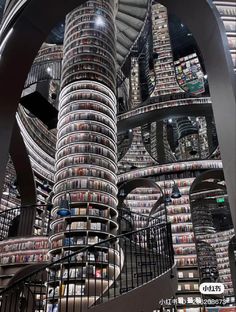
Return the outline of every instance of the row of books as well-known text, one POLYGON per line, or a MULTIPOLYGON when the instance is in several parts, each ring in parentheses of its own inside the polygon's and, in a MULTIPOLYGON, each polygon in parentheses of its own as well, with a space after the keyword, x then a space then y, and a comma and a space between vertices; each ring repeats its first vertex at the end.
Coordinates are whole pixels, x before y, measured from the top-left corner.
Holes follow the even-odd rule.
MULTIPOLYGON (((66 169, 57 173, 56 174, 57 180, 67 179, 68 178, 77 175, 78 164, 79 165, 86 164, 91 165, 91 164, 95 167, 102 167, 106 172, 106 169, 111 170, 109 171, 114 172, 116 167, 115 167, 114 163, 109 162, 102 156, 93 155, 93 154, 81 156, 77 154, 71 156, 71 152, 73 155, 73 149, 68 148, 67 152, 68 156, 65 160, 64 162, 60 162, 65 166, 66 166, 66 169), (74 171, 73 168, 69 168, 74 166, 76 167, 74 171)), ((61 154, 58 154, 59 158, 60 158, 61 154)))
POLYGON ((200 161, 193 161, 181 163, 172 164, 164 165, 154 166, 150 168, 143 168, 119 175, 118 180, 119 183, 125 181, 136 178, 142 178, 140 177, 150 176, 163 173, 167 173, 169 172, 173 174, 174 171, 186 171, 197 170, 202 169, 200 170, 207 169, 222 168, 222 162, 217 160, 202 160, 200 161))
POLYGON ((197 98, 193 99, 189 98, 185 99, 168 100, 162 103, 156 103, 141 107, 135 109, 118 116, 118 121, 120 121, 124 119, 126 119, 133 116, 140 115, 146 112, 154 111, 160 109, 166 108, 168 107, 172 107, 184 105, 201 104, 211 104, 211 102, 210 98, 206 98, 208 97, 204 98, 197 98))
POLYGON ((172 231, 173 233, 186 232, 192 232, 193 230, 193 226, 192 224, 188 224, 187 226, 187 224, 177 225, 172 224, 172 231))
POLYGON ((91 119, 96 118, 93 120, 97 120, 97 118, 102 118, 98 115, 105 116, 106 116, 108 120, 106 122, 107 124, 109 119, 110 120, 112 125, 112 121, 115 122, 115 116, 114 111, 109 108, 110 105, 107 106, 107 103, 104 103, 104 99, 106 101, 103 97, 102 102, 100 100, 100 106, 97 102, 93 101, 88 102, 80 99, 80 103, 78 106, 77 102, 72 102, 74 103, 70 105, 63 108, 62 112, 64 116, 68 116, 59 121, 58 126, 61 126, 60 127, 64 125, 68 122, 75 120, 76 119, 78 115, 76 114, 81 114, 82 111, 86 112, 85 113, 89 111, 90 113, 92 112, 97 113, 93 115, 94 117, 91 116, 90 120, 91 119))
POLYGON ((57 240, 58 239, 54 239, 51 244, 52 248, 55 248, 64 246, 68 246, 85 245, 92 245, 97 243, 101 241, 100 240, 98 236, 82 236, 80 237, 73 237, 61 239, 57 240))
POLYGON ((173 243, 176 244, 191 243, 195 242, 194 241, 194 234, 189 234, 191 235, 174 235, 172 238, 173 243))
MULTIPOLYGON (((63 128, 59 133, 60 137, 61 137, 68 134, 73 132, 77 132, 82 133, 82 132, 86 133, 88 131, 92 133, 93 132, 94 132, 98 135, 102 134, 108 137, 112 140, 115 141, 114 131, 104 125, 102 126, 98 124, 93 124, 93 123, 89 117, 91 114, 87 113, 85 118, 86 122, 85 122, 73 121, 77 123, 73 123, 71 122, 68 126, 68 124, 65 126, 63 128)), ((101 123, 103 119, 104 118, 101 118, 101 123)), ((107 124, 107 120, 106 123, 104 124, 107 124)))
POLYGON ((178 245, 176 245, 175 247, 174 245, 174 250, 176 255, 185 255, 196 254, 196 251, 195 246, 189 247, 178 247, 178 245))
POLYGON ((191 291, 195 290, 196 292, 199 288, 199 287, 198 283, 189 283, 183 284, 179 283, 178 286, 178 291, 186 290, 191 291))
POLYGON ((19 263, 38 262, 46 262, 49 260, 48 257, 47 253, 41 253, 39 254, 29 254, 31 255, 25 254, 20 254, 8 256, 4 256, 0 258, 0 263, 4 265, 9 264, 19 263))
MULTIPOLYGON (((59 170, 65 167, 69 164, 73 165, 77 163, 77 159, 75 155, 75 158, 70 157, 69 159, 65 158, 61 160, 61 158, 68 156, 71 156, 71 154, 89 154, 93 155, 93 154, 98 155, 98 159, 101 158, 107 158, 114 162, 115 162, 116 158, 115 153, 111 150, 104 146, 96 144, 78 144, 78 142, 74 144, 71 142, 70 146, 62 146, 60 150, 59 148, 57 155, 59 156, 56 158, 60 159, 57 162, 57 170, 59 170)), ((88 156, 88 162, 89 160, 89 155, 88 156)))
MULTIPOLYGON (((110 194, 110 196, 100 193, 90 192, 89 191, 85 192, 81 191, 81 192, 76 191, 78 192, 74 193, 71 192, 71 201, 74 202, 79 202, 77 203, 86 202, 99 203, 103 204, 108 205, 115 208, 117 203, 117 199, 113 198, 110 194)), ((63 199, 64 194, 59 197, 55 198, 55 202, 54 203, 59 206, 60 201, 63 199)))
POLYGON ((172 216, 168 216, 168 220, 173 224, 178 223, 191 222, 191 215, 189 214, 182 214, 184 215, 172 216))
POLYGON ((168 213, 169 215, 170 213, 170 215, 183 213, 183 214, 187 213, 188 215, 190 212, 190 207, 189 205, 185 205, 181 206, 177 205, 179 206, 169 206, 167 207, 168 213))
POLYGON ((0 246, 0 252, 5 252, 21 250, 30 250, 47 249, 49 245, 47 240, 39 239, 41 240, 24 241, 20 242, 13 242, 12 245, 9 241, 7 244, 1 245, 0 246))
POLYGON ((177 266, 181 267, 183 266, 187 266, 191 267, 192 266, 196 266, 197 264, 197 260, 196 256, 194 257, 180 257, 179 259, 179 257, 175 259, 177 266))
MULTIPOLYGON (((67 179, 66 185, 63 180, 61 184, 60 181, 55 187, 55 192, 59 193, 60 192, 64 192, 67 190, 73 190, 73 189, 77 190, 86 189, 90 190, 101 191, 113 194, 115 196, 117 192, 117 190, 114 184, 111 183, 115 183, 115 181, 114 176, 112 180, 110 174, 108 179, 105 177, 103 178, 107 180, 108 181, 103 181, 98 179, 100 178, 97 176, 97 180, 93 179, 89 179, 89 177, 93 170, 85 169, 83 175, 87 175, 85 174, 88 173, 88 178, 86 179, 81 179, 77 178, 75 181, 75 179, 68 181, 67 179)), ((100 176, 101 175, 101 171, 99 171, 100 176)), ((96 175, 93 174, 93 176, 96 176, 96 175)), ((96 170, 94 170, 95 172, 96 174, 96 170)))
POLYGON ((72 216, 81 215, 97 216, 107 218, 109 218, 109 210, 107 209, 98 209, 94 208, 91 206, 87 207, 89 208, 71 208, 71 214, 72 216))
POLYGON ((105 231, 104 232, 108 230, 108 228, 107 224, 105 224, 98 222, 93 222, 90 221, 86 222, 73 222, 70 224, 66 226, 66 230, 70 231, 71 230, 78 230, 82 229, 93 230, 105 231))
POLYGON ((189 271, 191 272, 187 271, 188 272, 182 271, 178 271, 178 278, 182 279, 185 278, 190 278, 188 279, 194 278, 198 278, 198 272, 197 270, 195 271, 189 271))
POLYGON ((115 103, 113 102, 111 97, 107 97, 106 95, 102 93, 101 85, 100 84, 95 87, 100 90, 91 92, 87 92, 89 89, 92 91, 91 85, 84 89, 87 91, 85 93, 83 89, 79 90, 82 88, 82 84, 80 82, 76 85, 71 87, 75 89, 66 97, 62 101, 61 114, 65 115, 73 111, 73 112, 77 111, 81 111, 80 108, 86 110, 92 110, 105 112, 110 117, 115 120, 115 103), (101 104, 100 108, 97 107, 101 104))
POLYGON ((108 276, 108 269, 106 268, 99 268, 93 265, 88 265, 86 266, 85 266, 77 268, 71 268, 68 270, 64 270, 62 278, 64 279, 69 278, 73 279, 80 278, 94 277, 99 278, 107 278, 108 276))
POLYGON ((63 283, 63 285, 55 287, 49 287, 48 290, 48 297, 51 298, 57 298, 62 295, 63 296, 83 295, 84 295, 85 289, 85 285, 77 284, 70 284, 64 285, 63 283))

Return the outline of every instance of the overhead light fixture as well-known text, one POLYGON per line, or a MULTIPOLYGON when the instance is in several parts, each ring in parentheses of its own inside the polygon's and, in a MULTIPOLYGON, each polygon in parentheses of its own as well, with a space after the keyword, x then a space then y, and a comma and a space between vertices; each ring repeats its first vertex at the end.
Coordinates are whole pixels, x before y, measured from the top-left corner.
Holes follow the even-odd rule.
POLYGON ((8 186, 3 192, 3 195, 8 196, 10 195, 10 191, 8 186))
POLYGON ((101 26, 99 27, 105 26, 105 22, 104 18, 100 15, 98 15, 95 20, 96 27, 97 26, 101 26))
POLYGON ((52 70, 50 67, 47 67, 47 71, 49 74, 52 70))
POLYGON ((172 188, 171 198, 176 199, 182 197, 182 195, 177 184, 174 182, 174 184, 172 188))
POLYGON ((57 211, 57 215, 59 215, 61 217, 66 217, 71 215, 70 206, 70 204, 68 200, 64 199, 62 200, 61 201, 59 207, 59 209, 57 211))
POLYGON ((170 123, 174 122, 173 121, 172 118, 168 119, 169 124, 170 123))
POLYGON ((207 81, 208 76, 206 73, 204 76, 205 81, 206 79, 207 81))

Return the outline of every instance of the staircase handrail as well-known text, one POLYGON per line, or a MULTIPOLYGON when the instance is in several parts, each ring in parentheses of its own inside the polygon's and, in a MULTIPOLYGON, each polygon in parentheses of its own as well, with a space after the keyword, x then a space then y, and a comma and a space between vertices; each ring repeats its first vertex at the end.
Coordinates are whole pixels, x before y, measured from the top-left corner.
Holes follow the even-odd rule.
MULTIPOLYGON (((113 280, 109 279, 106 288, 103 288, 103 292, 96 296, 96 291, 95 294, 96 299, 93 304, 98 304, 117 296, 117 281, 120 277, 120 286, 118 296, 146 283, 151 280, 172 269, 174 262, 174 255, 172 243, 171 228, 171 223, 164 223, 157 224, 127 233, 118 235, 88 246, 82 248, 72 253, 45 265, 42 265, 29 274, 19 279, 14 282, 0 293, 3 301, 0 310, 6 308, 10 301, 10 295, 15 301, 19 292, 22 293, 24 287, 30 287, 30 282, 34 283, 41 280, 42 285, 32 286, 36 290, 45 287, 45 280, 43 280, 42 275, 54 270, 56 266, 61 265, 70 264, 73 266, 73 258, 86 252, 91 253, 98 247, 102 248, 102 245, 111 246, 107 249, 114 252, 114 262, 108 262, 109 270, 113 267, 113 280), (135 255, 139 255, 141 260, 141 271, 134 273, 134 264, 132 269, 131 267, 132 276, 136 274, 137 278, 141 279, 141 283, 134 284, 133 277, 131 281, 127 276, 127 269, 130 262, 135 255), (125 249, 126 253, 122 262, 119 273, 116 269, 116 265, 115 254, 119 250, 121 259, 125 249), (123 239, 122 248, 116 249, 117 245, 120 247, 117 243, 121 243, 121 239, 123 239), (153 276, 153 270, 151 266, 155 266, 157 274, 153 276), (122 282, 122 276, 126 273, 126 282, 122 282), (142 271, 142 277, 138 276, 142 271), (125 284, 123 288, 121 282, 125 284), (128 261, 128 253, 130 253, 128 261), (130 241, 128 238, 131 236, 130 241), (153 235, 157 235, 155 238, 153 235), (153 252, 155 250, 155 256, 153 252), (40 272, 41 277, 39 278, 40 272)), ((40 294, 41 302, 43 297, 47 296, 48 287, 44 293, 40 294)), ((98 283, 98 278, 94 276, 91 280, 95 280, 95 289, 96 287, 96 278, 98 283)), ((48 277, 48 283, 50 283, 49 275, 48 277)), ((9 312, 13 311, 8 307, 9 312)), ((64 297, 60 293, 60 298, 64 297)), ((50 296, 45 300, 50 300, 50 296)), ((60 276, 61 280, 62 282, 62 276, 60 276)), ((90 280, 88 284, 92 282, 90 280)), ((136 264, 137 266, 137 257, 136 264)))

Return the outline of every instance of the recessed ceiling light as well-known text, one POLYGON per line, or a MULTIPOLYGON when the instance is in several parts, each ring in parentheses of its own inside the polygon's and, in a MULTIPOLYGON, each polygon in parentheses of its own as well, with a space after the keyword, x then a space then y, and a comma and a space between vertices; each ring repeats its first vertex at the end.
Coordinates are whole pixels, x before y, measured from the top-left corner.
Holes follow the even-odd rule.
POLYGON ((95 23, 97 26, 105 26, 105 22, 103 17, 100 15, 99 14, 96 18, 95 23))

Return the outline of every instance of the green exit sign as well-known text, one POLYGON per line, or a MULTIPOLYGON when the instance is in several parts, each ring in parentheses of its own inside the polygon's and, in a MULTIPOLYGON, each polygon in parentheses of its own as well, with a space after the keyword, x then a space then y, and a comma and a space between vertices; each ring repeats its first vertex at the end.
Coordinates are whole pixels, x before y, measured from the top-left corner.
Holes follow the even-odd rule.
POLYGON ((217 203, 224 203, 225 201, 225 199, 223 198, 218 198, 216 199, 217 203))

